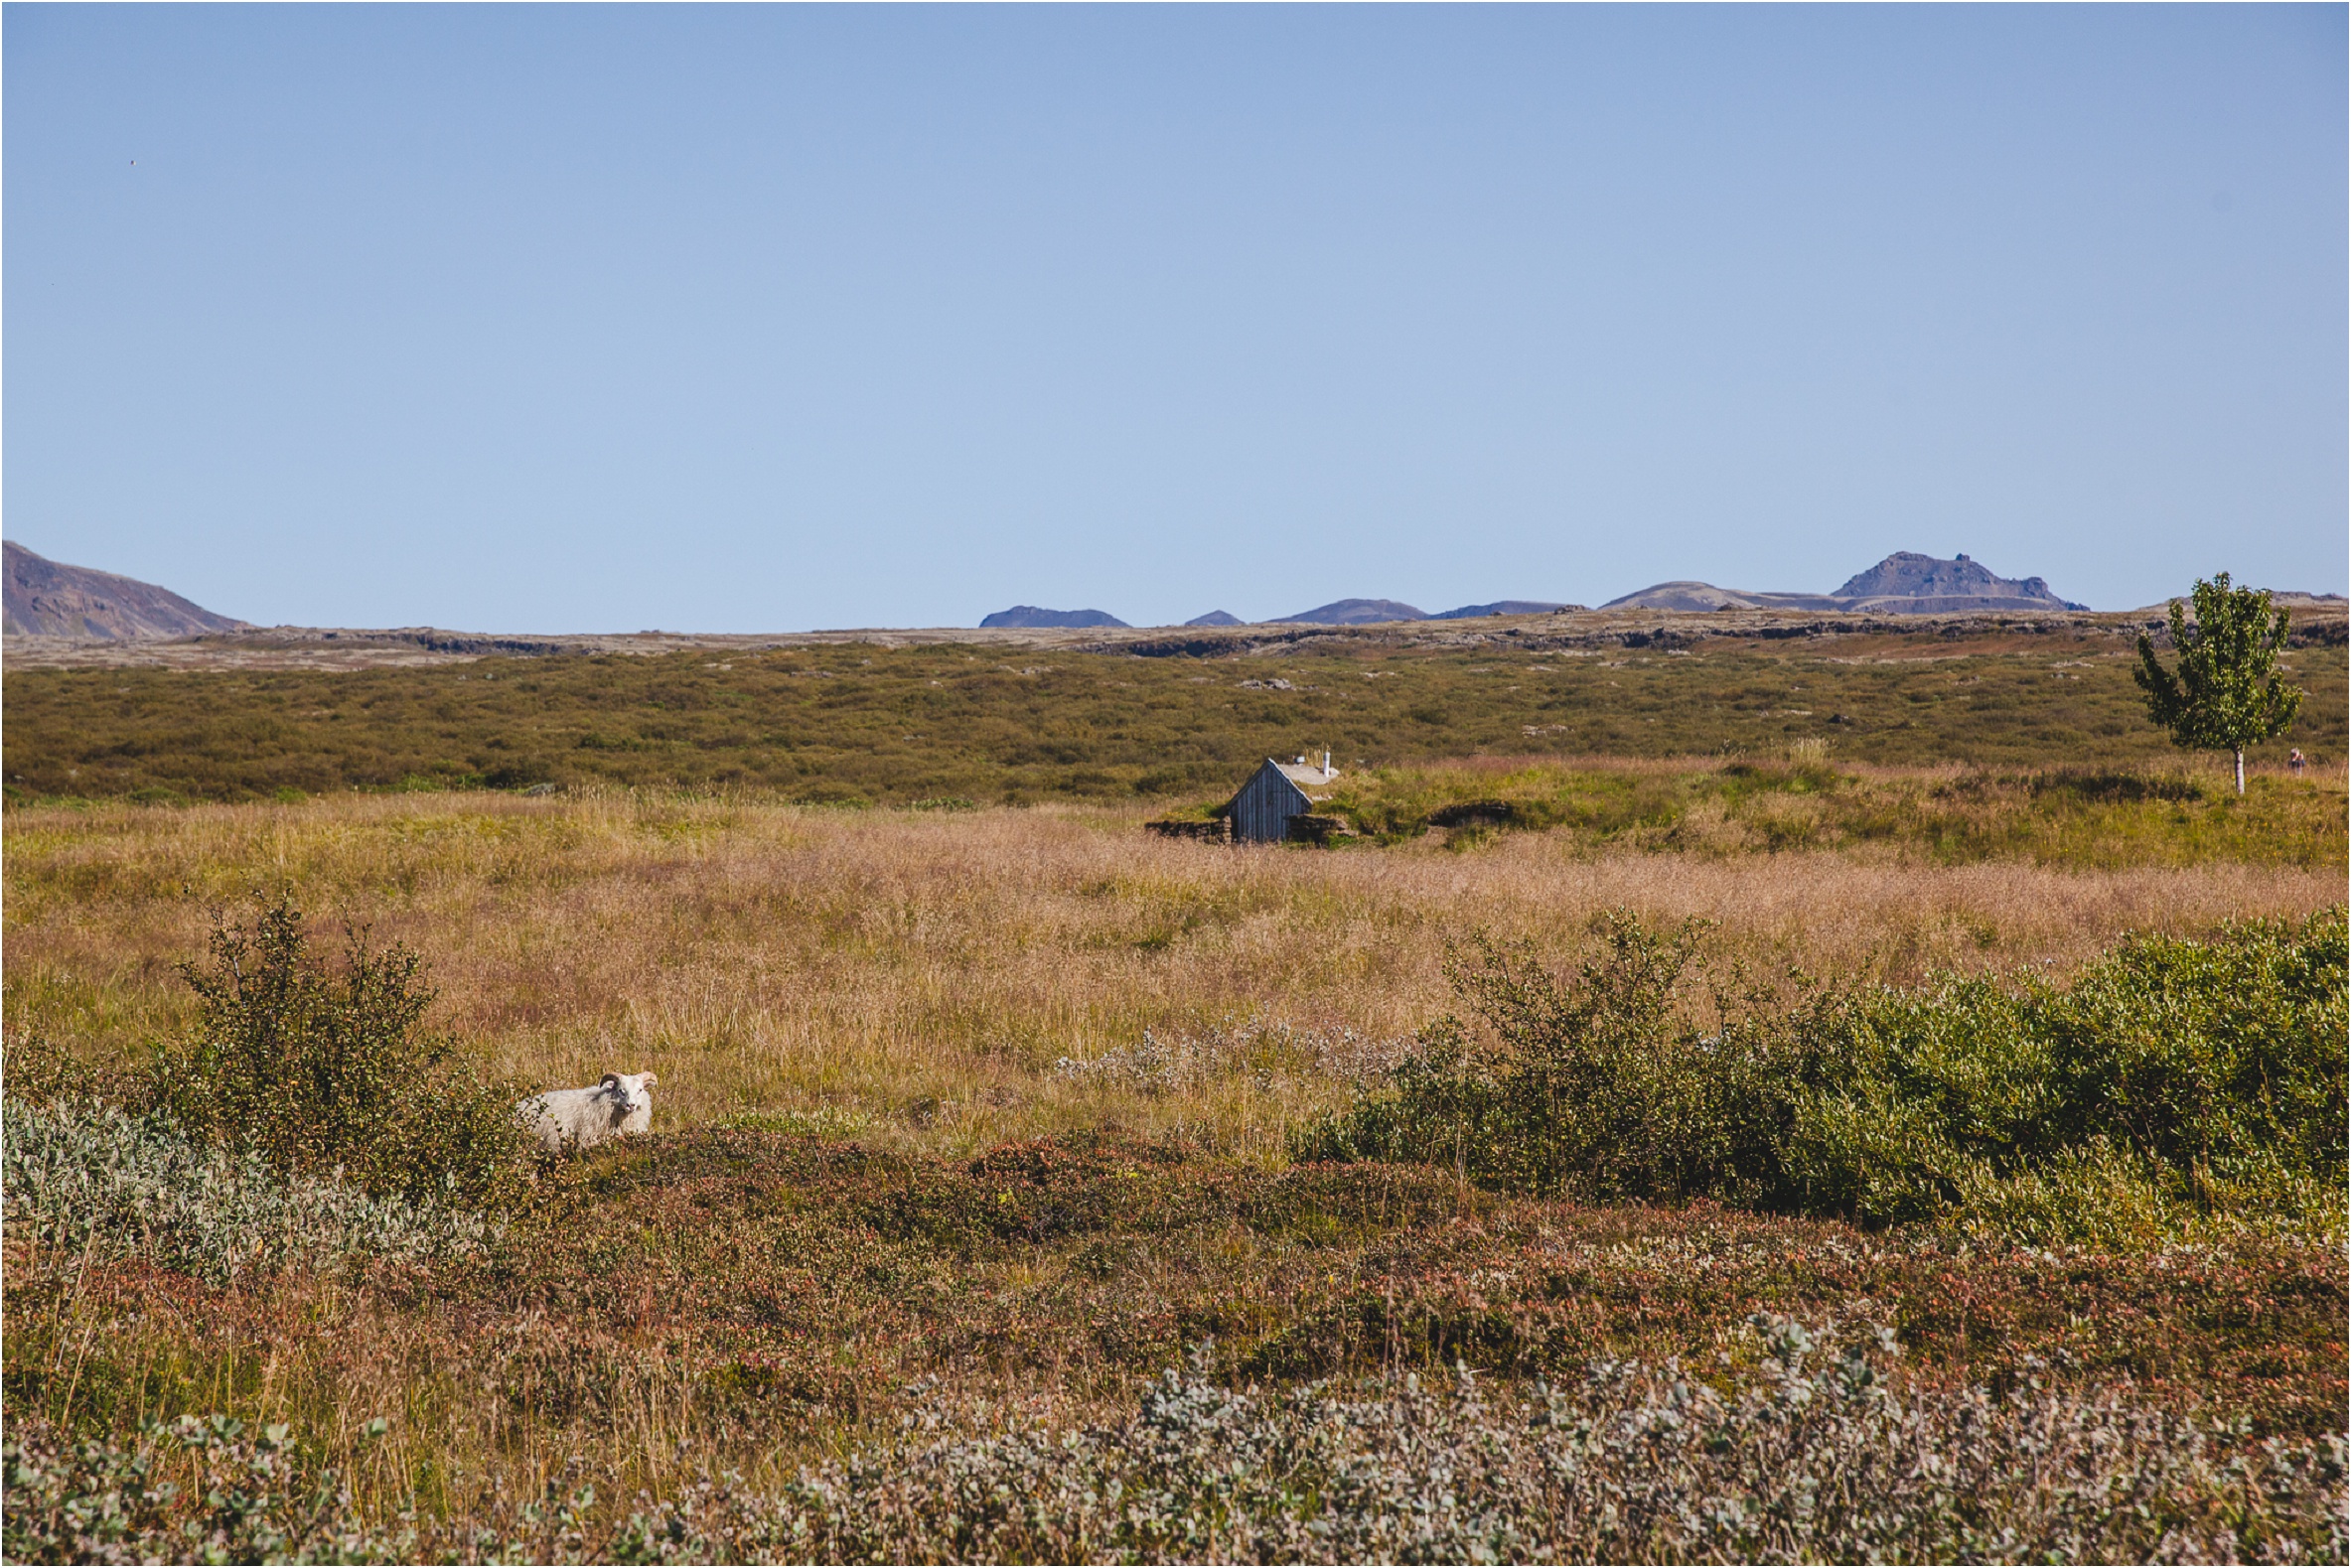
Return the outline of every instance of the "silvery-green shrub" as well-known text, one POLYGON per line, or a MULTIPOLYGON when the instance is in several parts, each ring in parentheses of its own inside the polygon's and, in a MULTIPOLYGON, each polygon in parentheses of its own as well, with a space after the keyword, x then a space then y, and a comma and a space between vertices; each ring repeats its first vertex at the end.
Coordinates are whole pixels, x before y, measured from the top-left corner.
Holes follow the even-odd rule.
POLYGON ((1129 1415, 1100 1426, 1060 1429, 952 1410, 928 1387, 900 1442, 813 1467, 773 1493, 717 1478, 600 1511, 592 1489, 425 1524, 408 1514, 365 1521, 328 1472, 304 1465, 282 1428, 254 1436, 219 1417, 148 1429, 130 1446, 69 1442, 36 1419, 12 1425, 6 1453, 6 1556, 12 1560, 547 1561, 805 1561, 1697 1562, 1795 1561, 2342 1562, 2346 1557, 2344 1442, 2252 1441, 2241 1428, 2203 1425, 2109 1394, 2079 1396, 2026 1383, 2008 1396, 1902 1382, 1884 1330, 1761 1317, 1709 1366, 1602 1360, 1570 1384, 1488 1391, 1474 1377, 1262 1391, 1217 1385, 1203 1355, 1148 1384, 1129 1415))
MULTIPOLYGON (((2084 1397, 2028 1387, 2003 1400, 1980 1388, 1896 1390, 1892 1335, 1866 1323, 1849 1331, 1759 1315, 1746 1342, 1711 1368, 1602 1360, 1574 1385, 1490 1394, 1464 1370, 1446 1387, 1412 1379, 1353 1394, 1330 1383, 1263 1393, 1213 1384, 1201 1359, 1154 1382, 1126 1422, 1077 1433, 1018 1428, 935 1440, 824 1466, 773 1500, 739 1501, 726 1533, 761 1556, 827 1560, 1625 1561, 1972 1560, 2338 1560, 2344 1551, 2344 1444, 2250 1443, 2236 1428, 2208 1428, 2111 1396, 2084 1397)), ((665 1524, 638 1522, 644 1545, 688 1541, 674 1512, 665 1524)))
POLYGON ((86 1102, 31 1103, 12 1095, 0 1102, 0 1175, 5 1181, 6 1221, 11 1233, 50 1249, 102 1256, 134 1255, 219 1282, 245 1270, 328 1265, 353 1257, 420 1262, 479 1249, 494 1236, 493 1221, 443 1201, 374 1196, 333 1177, 285 1176, 255 1152, 237 1153, 193 1141, 164 1118, 86 1102))

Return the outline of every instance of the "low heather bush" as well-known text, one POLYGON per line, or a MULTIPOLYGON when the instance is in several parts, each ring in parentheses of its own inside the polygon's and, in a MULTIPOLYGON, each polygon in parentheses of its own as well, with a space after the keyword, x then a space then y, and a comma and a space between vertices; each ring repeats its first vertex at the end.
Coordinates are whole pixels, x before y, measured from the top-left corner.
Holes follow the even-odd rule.
POLYGON ((1864 1325, 1851 1334, 1760 1315, 1710 1368, 1600 1361, 1575 1385, 1490 1398, 1465 1371, 1441 1387, 1410 1379, 1350 1394, 1326 1384, 1266 1394, 1213 1384, 1203 1355, 1157 1379, 1125 1420, 1085 1430, 956 1422, 932 1410, 894 1450, 862 1451, 764 1495, 730 1477, 599 1515, 592 1491, 485 1517, 362 1522, 331 1472, 303 1466, 278 1428, 254 1438, 221 1419, 149 1429, 131 1448, 68 1443, 37 1423, 18 1423, 5 1453, 10 1559, 745 1561, 2343 1561, 2345 1445, 2261 1442, 2105 1397, 1896 1386, 1890 1334, 1864 1325))
POLYGON ((1608 922, 1603 955, 1563 980, 1526 956, 1479 943, 1451 976, 1470 1016, 1440 1019, 1381 1088, 1302 1132, 1292 1150, 1299 1158, 1412 1160, 1454 1167, 1466 1179, 1508 1190, 1594 1200, 1678 1200, 1693 1196, 1883 1222, 1956 1218, 2033 1241, 2150 1239, 2216 1214, 2232 1220, 2338 1222, 2346 1171, 2346 920, 2340 905, 2299 924, 2252 921, 2204 940, 2133 937, 2084 968, 2063 991, 2043 981, 1947 980, 1919 989, 1806 990, 1792 1006, 1736 985, 1711 987, 1712 1033, 1701 1033, 1687 1003, 1699 931, 1661 931, 1625 915, 1608 922))
POLYGON ((0 1159, 9 1235, 51 1249, 104 1256, 137 1256, 220 1283, 244 1270, 327 1265, 354 1257, 417 1262, 480 1249, 493 1236, 492 1222, 440 1201, 377 1197, 331 1178, 286 1177, 254 1152, 235 1153, 192 1141, 158 1116, 135 1116, 119 1108, 69 1101, 41 1105, 10 1094, 0 1105, 0 1159))

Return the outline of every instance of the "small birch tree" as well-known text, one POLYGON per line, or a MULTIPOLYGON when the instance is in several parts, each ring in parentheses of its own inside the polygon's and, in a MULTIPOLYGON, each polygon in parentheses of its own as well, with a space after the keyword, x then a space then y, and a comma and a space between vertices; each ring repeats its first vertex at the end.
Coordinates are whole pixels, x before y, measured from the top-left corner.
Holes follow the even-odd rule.
POLYGON ((2228 572, 2193 586, 2194 623, 2176 598, 2169 605, 2169 632, 2180 662, 2176 676, 2159 661, 2150 639, 2142 632, 2136 641, 2139 662, 2133 676, 2145 694, 2151 721, 2170 730, 2174 743, 2184 749, 2233 752, 2237 792, 2245 794, 2245 748, 2278 735, 2294 720, 2303 692, 2280 679, 2276 660, 2286 639, 2287 614, 2273 609, 2270 591, 2233 588, 2228 572))

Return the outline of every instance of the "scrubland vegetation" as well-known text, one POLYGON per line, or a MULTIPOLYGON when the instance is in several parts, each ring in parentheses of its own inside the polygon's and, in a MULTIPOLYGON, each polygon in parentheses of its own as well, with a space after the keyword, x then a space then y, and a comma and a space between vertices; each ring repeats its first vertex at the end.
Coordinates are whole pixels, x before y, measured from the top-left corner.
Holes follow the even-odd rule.
POLYGON ((694 790, 569 783, 558 795, 415 789, 186 806, 13 797, 6 816, 7 1557, 713 1559, 2341 1560, 2345 1554, 2345 798, 2339 776, 2257 776, 2249 798, 2157 752, 2089 767, 2061 748, 1905 770, 1799 737, 1744 759, 1469 758, 1352 770, 1342 804, 1366 833, 1348 848, 1239 850, 1140 833, 1188 784, 1010 809, 1003 762, 927 783, 903 810, 794 804, 773 781, 694 790), (534 1157, 499 1112, 514 1094, 659 1069, 655 1136, 565 1160, 534 1157))
MULTIPOLYGON (((1643 629, 1608 637, 1396 641, 1375 634, 1335 636, 1224 656, 1164 656, 995 646, 839 644, 734 655, 502 657, 397 671, 18 669, 8 672, 7 799, 235 800, 352 789, 525 787, 539 784, 727 786, 815 803, 1122 801, 1220 797, 1264 757, 1333 751, 1342 770, 1472 757, 1761 758, 1809 743, 1839 763, 1911 768, 1945 764, 2095 779, 2180 763, 2131 682, 2134 627, 2122 618, 2086 627, 1948 637, 1935 632, 1733 640, 1643 629)), ((2338 619, 2284 657, 2289 677, 2310 693, 2292 729, 2252 755, 2255 768, 2276 771, 2291 745, 2340 771, 2346 722, 2345 650, 2338 619)))
POLYGON ((2294 927, 2253 922, 2203 939, 2131 937, 2054 986, 2042 978, 1949 980, 1916 990, 1800 986, 1796 1004, 1716 978, 1704 1010, 1679 1006, 1699 936, 1690 927, 1664 933, 1626 915, 1608 922, 1605 952, 1564 983, 1532 958, 1487 944, 1454 975, 1470 1016, 1432 1024, 1385 1091, 1366 1095, 1293 1141, 1303 1157, 1444 1163, 1483 1185, 1589 1201, 1720 1199, 1754 1209, 1847 1214, 1876 1225, 1942 1218, 2026 1241, 2156 1242, 2197 1228, 2206 1213, 2340 1227, 2345 1177, 2345 926, 2341 905, 2294 927))
POLYGON ((2241 801, 2222 779, 2172 768, 2131 771, 1945 769, 1911 770, 1831 766, 1824 746, 1799 744, 1790 757, 1713 764, 1481 759, 1474 763, 1374 769, 1340 781, 1329 806, 1378 842, 1395 842, 1435 833, 1450 847, 1473 847, 1502 832, 1554 829, 1593 846, 1684 852, 1707 858, 1824 850, 1878 852, 1892 859, 1948 865, 2006 860, 2053 866, 2109 868, 2222 862, 2327 866, 2343 858, 2341 790, 2267 777, 2241 801))

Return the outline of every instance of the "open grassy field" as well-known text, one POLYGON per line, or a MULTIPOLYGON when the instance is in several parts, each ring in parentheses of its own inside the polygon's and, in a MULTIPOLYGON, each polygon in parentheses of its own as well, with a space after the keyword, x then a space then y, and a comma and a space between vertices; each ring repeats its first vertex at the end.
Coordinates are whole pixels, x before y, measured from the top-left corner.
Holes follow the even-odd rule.
MULTIPOLYGON (((2319 916, 2343 899, 2345 795, 2338 774, 2261 778, 2242 803, 2176 765, 2082 772, 2039 752, 1999 767, 1845 766, 1817 746, 1746 761, 1513 757, 1362 770, 1348 782, 1367 838, 1340 850, 1229 848, 1146 836, 1146 798, 919 810, 794 804, 773 787, 334 792, 299 801, 13 803, 4 818, 11 1199, 5 1290, 10 1556, 315 1552, 375 1559, 1512 1557, 2340 1558, 2346 1305, 2340 1212, 2208 1196, 2059 1243, 1959 1219, 1888 1225, 1709 1202, 1596 1203, 1492 1189, 1448 1164, 1299 1163, 1302 1138, 1376 1089, 1464 995, 1447 976, 1448 946, 1481 931, 1566 973, 1601 951, 1604 916, 1702 922, 1705 960, 1773 1007, 1800 1008, 1804 982, 1861 996, 1955 972, 2065 987, 2132 932, 2215 938, 2236 923, 2319 916), (292 895, 327 948, 345 922, 416 951, 460 1060, 534 1087, 657 1069, 657 1135, 545 1168, 523 1205, 491 1219, 363 1205, 332 1178, 234 1169, 147 1124, 26 1117, 62 1052, 95 1070, 68 1080, 135 1106, 143 1049, 199 1023, 178 963, 200 957, 217 915, 292 895)), ((1698 986, 1675 1004, 1712 1039, 1732 1004, 1698 986)))
MULTIPOLYGON (((544 1085, 652 1064, 662 1072, 664 1122, 704 1123, 747 1111, 810 1115, 912 1146, 957 1151, 1110 1121, 1276 1153, 1289 1123, 1382 1066, 1448 1003, 1444 941, 1480 928, 1563 963, 1589 945, 1591 919, 1609 909, 1715 922, 1715 946, 1766 973, 1797 963, 1823 977, 1915 983, 1932 970, 2065 969, 2128 930, 2201 931, 2229 919, 2311 912, 2342 897, 2342 791, 2271 781, 2248 813, 2278 836, 2296 822, 2318 848, 2279 856, 2259 830, 2218 832, 2159 797, 2114 807, 2117 837, 2146 846, 2143 865, 2085 869, 1983 857, 1951 866, 1893 843, 1851 852, 1621 847, 1562 829, 1343 849, 1229 850, 1147 837, 1133 807, 845 812, 704 796, 610 793, 536 800, 486 794, 344 795, 296 805, 18 810, 8 814, 7 1027, 116 1057, 186 1024, 191 995, 172 965, 200 952, 213 910, 288 888, 315 919, 359 923, 421 953, 441 994, 434 1021, 503 1069, 544 1085), (1135 1050, 1145 1034, 1218 1058, 1192 1091, 1171 1095, 1112 1071, 1069 1073, 1056 1065, 1135 1050)), ((1723 815, 1704 830, 1735 845, 1739 817, 1723 815)), ((1679 779, 1634 772, 1635 787, 1679 779)))

